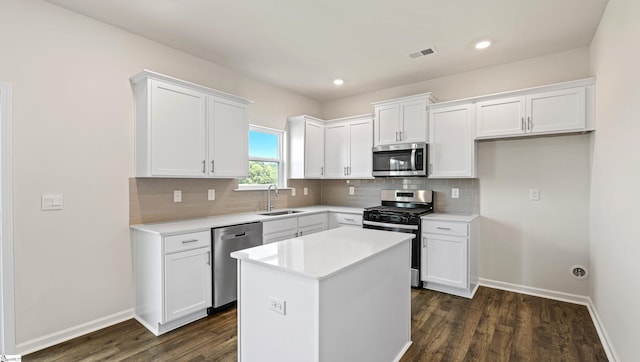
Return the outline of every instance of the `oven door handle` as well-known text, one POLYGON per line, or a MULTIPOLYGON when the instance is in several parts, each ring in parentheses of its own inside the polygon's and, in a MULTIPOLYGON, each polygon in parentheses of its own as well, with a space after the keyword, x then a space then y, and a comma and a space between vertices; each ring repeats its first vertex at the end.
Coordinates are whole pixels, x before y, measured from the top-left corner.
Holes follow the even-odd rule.
POLYGON ((363 225, 377 226, 380 227, 393 228, 411 230, 418 230, 420 226, 416 225, 399 224, 387 223, 375 222, 373 221, 363 220, 363 225))

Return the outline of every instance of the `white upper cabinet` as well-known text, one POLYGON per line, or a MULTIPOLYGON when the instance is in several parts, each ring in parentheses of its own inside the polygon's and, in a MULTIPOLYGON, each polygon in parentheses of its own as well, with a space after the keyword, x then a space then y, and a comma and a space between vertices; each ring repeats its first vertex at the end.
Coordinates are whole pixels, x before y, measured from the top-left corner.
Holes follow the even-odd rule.
POLYGON ((593 79, 587 79, 531 89, 506 93, 500 95, 483 97, 477 101, 477 129, 476 138, 484 139, 531 135, 536 135, 588 131, 593 130, 593 98, 594 92, 593 79))
POLYGON ((209 156, 208 175, 212 177, 244 177, 248 176, 248 110, 245 106, 237 103, 215 98, 211 98, 209 103, 211 112, 209 112, 208 122, 209 126, 209 156), (240 150, 247 150, 243 152, 240 150))
POLYGON ((372 178, 372 159, 373 123, 372 119, 370 115, 366 115, 340 119, 328 122, 325 127, 325 178, 372 178))
POLYGON ((251 101, 212 89, 149 71, 144 71, 130 78, 134 91, 135 109, 135 177, 219 177, 228 178, 245 177, 248 172, 248 109, 251 101))
POLYGON ((324 146, 325 128, 324 121, 307 115, 290 117, 287 124, 288 150, 288 166, 289 170, 288 177, 293 179, 314 178, 322 178, 324 175, 324 146))
POLYGON ((476 178, 476 143, 474 139, 475 135, 475 108, 473 104, 468 103, 455 106, 444 107, 432 106, 429 117, 429 178, 476 178))
POLYGON ((428 137, 427 130, 427 106, 434 102, 435 99, 431 93, 426 93, 418 95, 372 103, 375 109, 374 130, 374 146, 404 143, 427 142, 428 137))

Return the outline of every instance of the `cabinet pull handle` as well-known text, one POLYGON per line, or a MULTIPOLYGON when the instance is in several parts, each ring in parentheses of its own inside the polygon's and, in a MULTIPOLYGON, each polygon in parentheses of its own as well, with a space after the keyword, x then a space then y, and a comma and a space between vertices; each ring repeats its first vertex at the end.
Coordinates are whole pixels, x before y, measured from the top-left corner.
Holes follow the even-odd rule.
POLYGON ((451 230, 451 228, 445 227, 436 227, 436 229, 441 230, 451 230))
POLYGON ((399 133, 399 141, 402 141, 403 139, 403 132, 401 131, 397 132, 399 133))
POLYGON ((398 139, 398 131, 396 131, 395 134, 395 140, 397 143, 398 139))
POLYGON ((186 244, 195 242, 199 241, 197 239, 194 239, 190 240, 184 240, 183 239, 182 244, 186 244))
POLYGON ((349 165, 347 168, 347 175, 351 175, 351 168, 349 165))
POLYGON ((207 265, 209 265, 210 267, 211 263, 211 251, 207 251, 207 265))
POLYGON ((214 173, 215 168, 214 167, 214 160, 211 160, 211 173, 214 173))
POLYGON ((524 133, 525 130, 525 117, 521 117, 521 128, 524 133))
POLYGON ((298 234, 300 234, 297 236, 303 236, 303 232, 301 231, 300 230, 298 234))
POLYGON ((343 175, 345 175, 346 177, 347 173, 347 167, 343 167, 343 175))
POLYGON ((528 122, 527 120, 528 125, 528 129, 531 131, 533 127, 533 123, 531 117, 532 116, 528 116, 527 118, 528 122))
POLYGON ((202 172, 205 173, 206 173, 206 162, 204 159, 202 162, 202 172))
POLYGON ((324 167, 321 167, 321 175, 324 175, 324 167))
POLYGON ((355 222, 355 219, 351 218, 345 218, 345 221, 355 222))
POLYGON ((422 239, 422 244, 425 249, 427 246, 426 239, 424 236, 422 239))

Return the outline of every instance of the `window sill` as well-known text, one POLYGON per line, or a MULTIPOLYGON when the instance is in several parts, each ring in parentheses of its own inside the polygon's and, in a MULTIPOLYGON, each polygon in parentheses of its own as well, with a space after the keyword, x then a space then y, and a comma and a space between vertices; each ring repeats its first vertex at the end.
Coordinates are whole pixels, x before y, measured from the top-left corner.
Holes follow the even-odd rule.
MULTIPOLYGON (((234 192, 257 191, 267 191, 268 189, 268 184, 267 187, 262 187, 242 188, 238 188, 233 190, 234 192)), ((285 190, 290 190, 293 188, 289 187, 278 187, 278 191, 285 190)), ((271 190, 274 191, 274 189, 271 190)))

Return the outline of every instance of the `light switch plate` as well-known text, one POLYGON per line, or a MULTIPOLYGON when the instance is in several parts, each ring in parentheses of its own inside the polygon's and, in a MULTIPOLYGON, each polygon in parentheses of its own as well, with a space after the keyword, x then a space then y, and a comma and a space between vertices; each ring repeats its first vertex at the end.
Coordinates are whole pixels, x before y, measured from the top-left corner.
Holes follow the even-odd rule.
POLYGON ((459 189, 457 188, 452 188, 451 191, 451 197, 455 199, 459 198, 459 189))
POLYGON ((540 199, 540 193, 539 189, 535 188, 533 189, 529 189, 529 200, 534 201, 539 201, 540 199))
POLYGON ((208 200, 210 201, 214 201, 215 199, 215 189, 208 189, 208 200))
POLYGON ((295 188, 291 188, 291 196, 296 196, 296 190, 295 188))
POLYGON ((174 199, 174 203, 177 203, 182 202, 182 194, 181 190, 174 190, 173 195, 174 199))
POLYGON ((59 194, 42 194, 42 211, 63 210, 63 195, 59 194))
POLYGON ((305 196, 308 195, 308 188, 306 187, 303 188, 303 193, 305 196))
POLYGON ((355 188, 354 186, 350 186, 349 189, 349 195, 355 195, 355 188))

